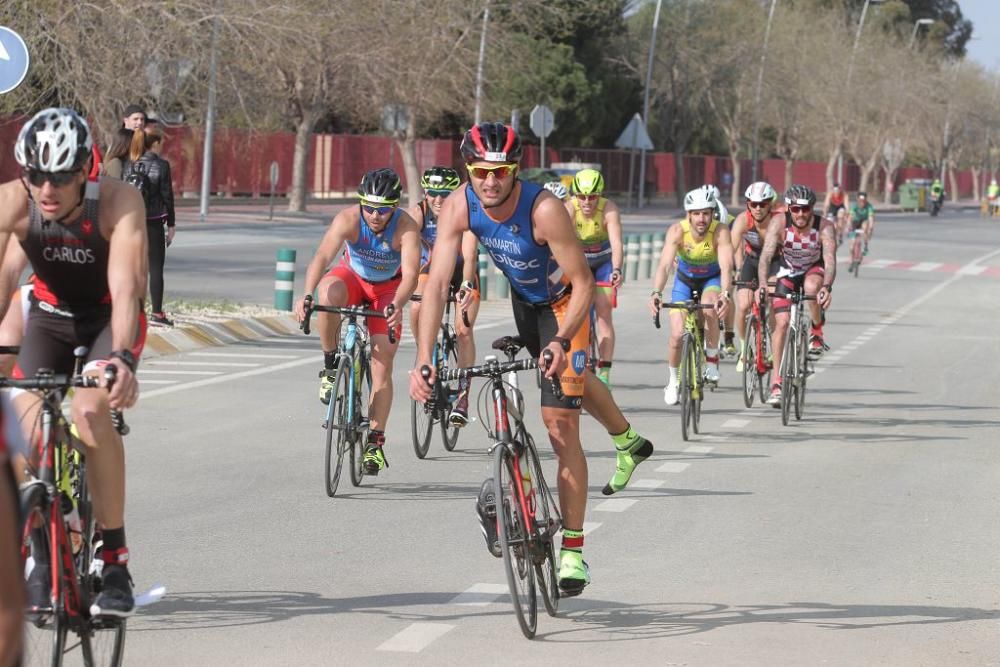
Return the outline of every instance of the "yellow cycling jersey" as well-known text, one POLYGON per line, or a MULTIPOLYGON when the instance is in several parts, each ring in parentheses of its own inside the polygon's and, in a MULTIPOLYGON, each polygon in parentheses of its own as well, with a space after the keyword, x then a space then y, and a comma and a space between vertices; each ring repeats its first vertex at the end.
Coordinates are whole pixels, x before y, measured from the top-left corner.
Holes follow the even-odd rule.
POLYGON ((719 221, 714 219, 710 224, 704 238, 700 241, 696 241, 693 237, 690 222, 686 219, 680 221, 683 234, 680 247, 678 251, 678 270, 691 275, 697 275, 718 270, 718 251, 715 245, 715 236, 719 221))
POLYGON ((571 199, 574 210, 574 220, 576 233, 583 246, 597 246, 608 242, 609 236, 604 221, 604 211, 608 200, 600 196, 593 218, 587 218, 580 208, 579 203, 575 197, 571 199))

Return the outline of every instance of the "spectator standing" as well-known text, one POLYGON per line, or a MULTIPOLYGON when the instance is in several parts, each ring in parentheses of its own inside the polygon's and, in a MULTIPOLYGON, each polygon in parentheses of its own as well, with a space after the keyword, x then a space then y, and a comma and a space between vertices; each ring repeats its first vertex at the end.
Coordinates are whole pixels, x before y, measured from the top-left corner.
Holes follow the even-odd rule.
POLYGON ((145 128, 148 119, 144 110, 140 105, 132 104, 126 107, 123 113, 123 128, 130 130, 141 130, 145 128))
POLYGON ((126 166, 124 179, 142 192, 146 208, 149 261, 149 282, 151 309, 150 324, 169 327, 174 325, 163 310, 164 272, 166 249, 172 242, 175 232, 175 213, 170 164, 160 156, 165 139, 162 128, 157 124, 149 124, 142 130, 134 130, 130 149, 131 163, 126 166))
POLYGON ((110 146, 108 147, 102 167, 102 175, 113 177, 120 180, 122 179, 126 164, 129 160, 130 148, 133 137, 133 131, 123 127, 118 129, 110 146))

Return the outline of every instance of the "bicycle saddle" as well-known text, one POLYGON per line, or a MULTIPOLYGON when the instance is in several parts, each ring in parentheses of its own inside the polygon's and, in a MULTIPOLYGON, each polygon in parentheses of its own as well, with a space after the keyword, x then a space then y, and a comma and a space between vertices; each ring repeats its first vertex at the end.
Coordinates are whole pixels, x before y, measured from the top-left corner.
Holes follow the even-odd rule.
POLYGON ((523 348, 525 347, 525 343, 520 336, 504 336, 493 341, 491 349, 503 351, 512 350, 513 354, 515 354, 523 348))

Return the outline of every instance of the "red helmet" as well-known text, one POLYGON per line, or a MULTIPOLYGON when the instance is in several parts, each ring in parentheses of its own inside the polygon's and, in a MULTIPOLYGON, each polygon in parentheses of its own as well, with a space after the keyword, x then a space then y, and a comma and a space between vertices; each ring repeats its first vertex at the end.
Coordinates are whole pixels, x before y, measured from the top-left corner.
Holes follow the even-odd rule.
POLYGON ((486 122, 474 126, 467 131, 461 144, 461 152, 466 162, 470 162, 478 160, 503 163, 516 163, 520 160, 523 150, 521 142, 514 129, 500 122, 486 122))

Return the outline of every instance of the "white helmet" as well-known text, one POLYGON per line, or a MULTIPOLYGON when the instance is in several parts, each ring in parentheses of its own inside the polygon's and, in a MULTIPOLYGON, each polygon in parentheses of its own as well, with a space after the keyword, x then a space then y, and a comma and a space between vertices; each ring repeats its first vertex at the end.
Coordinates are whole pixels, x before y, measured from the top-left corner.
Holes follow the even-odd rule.
POLYGON ((566 200, 569 195, 569 191, 563 183, 559 181, 551 181, 546 183, 545 183, 543 187, 561 200, 566 200))
POLYGON ((718 201, 714 186, 707 185, 694 189, 687 193, 684 199, 684 207, 685 211, 689 211, 709 209, 716 210, 718 201))
POLYGON ((80 169, 91 155, 93 144, 89 128, 85 120, 74 110, 67 108, 49 108, 39 112, 23 126, 16 141, 14 153, 16 161, 24 168, 52 173, 74 171, 80 169))
POLYGON ((777 197, 777 193, 769 183, 760 181, 749 185, 745 192, 745 197, 748 202, 753 202, 774 201, 777 197))

